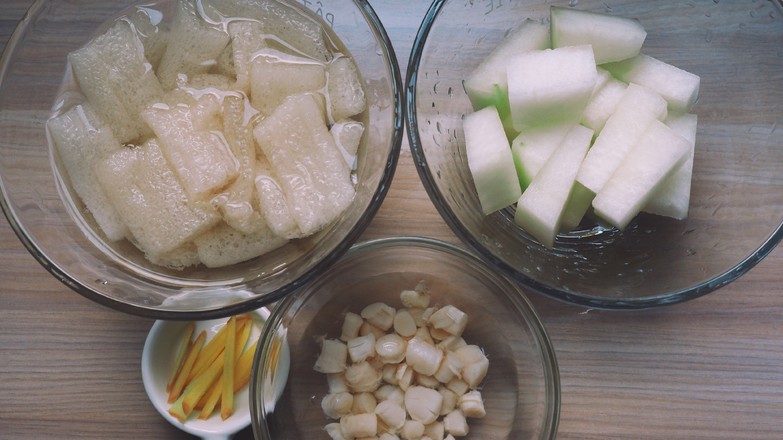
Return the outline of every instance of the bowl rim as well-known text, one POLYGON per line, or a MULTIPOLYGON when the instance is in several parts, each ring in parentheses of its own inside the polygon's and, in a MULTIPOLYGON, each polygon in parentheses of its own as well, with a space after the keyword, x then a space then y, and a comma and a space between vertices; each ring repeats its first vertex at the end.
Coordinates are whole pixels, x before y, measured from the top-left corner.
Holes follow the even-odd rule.
MULTIPOLYGON (((237 302, 207 309, 192 311, 179 311, 139 304, 131 304, 104 295, 92 289, 85 283, 71 277, 66 270, 48 259, 45 253, 29 235, 12 205, 4 179, 0 175, 0 207, 11 228, 27 250, 39 264, 64 285, 81 295, 104 306, 129 314, 152 319, 171 320, 200 320, 221 318, 250 311, 279 300, 304 285, 333 264, 359 239, 377 213, 391 186, 398 162, 404 135, 404 103, 405 97, 402 78, 398 60, 391 41, 381 21, 367 0, 352 0, 377 38, 380 49, 379 55, 383 56, 393 98, 391 115, 389 152, 385 160, 382 175, 368 203, 367 208, 341 242, 322 260, 315 264, 294 281, 272 292, 247 298, 237 302)), ((46 5, 51 0, 35 0, 17 24, 0 56, 0 85, 4 81, 19 43, 29 27, 41 13, 46 11, 46 5)))
MULTIPOLYGON (((604 310, 639 310, 680 303, 698 298, 716 290, 736 280, 755 266, 774 249, 783 238, 783 221, 779 224, 765 240, 750 254, 730 268, 692 287, 639 298, 621 299, 596 297, 562 289, 537 281, 512 267, 497 257, 472 236, 453 210, 444 203, 438 203, 445 198, 437 186, 435 175, 430 172, 427 159, 421 143, 416 112, 416 94, 418 73, 428 36, 442 9, 449 0, 434 0, 424 17, 419 28, 411 50, 406 77, 406 119, 408 140, 416 169, 425 189, 440 215, 456 235, 470 248, 505 275, 536 293, 569 304, 604 310)), ((776 0, 779 6, 783 6, 783 0, 776 0)))
MULTIPOLYGON (((546 396, 551 399, 546 409, 546 419, 542 425, 542 438, 555 440, 558 431, 561 408, 561 382, 559 366, 554 346, 547 330, 537 311, 520 286, 502 273, 495 270, 487 262, 465 248, 438 239, 418 236, 399 236, 373 239, 360 242, 353 245, 346 254, 346 259, 354 254, 377 249, 396 247, 419 247, 454 255, 492 275, 495 282, 505 285, 503 292, 515 292, 517 295, 505 295, 523 315, 537 344, 538 350, 541 354, 545 381, 544 387, 546 396)), ((272 440, 266 428, 264 405, 259 401, 264 389, 264 372, 274 367, 267 365, 269 344, 278 333, 284 316, 288 310, 299 302, 302 290, 286 297, 274 307, 263 328, 259 341, 259 346, 254 358, 250 382, 251 414, 253 431, 256 439, 272 440)))

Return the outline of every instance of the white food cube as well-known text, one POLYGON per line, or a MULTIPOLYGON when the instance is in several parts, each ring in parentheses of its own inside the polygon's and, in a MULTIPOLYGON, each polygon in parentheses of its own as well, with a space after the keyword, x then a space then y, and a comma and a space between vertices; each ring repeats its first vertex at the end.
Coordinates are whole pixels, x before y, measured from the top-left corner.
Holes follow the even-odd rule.
POLYGON ((591 143, 593 131, 580 125, 574 125, 561 144, 547 161, 518 200, 515 221, 546 247, 551 248, 554 244, 555 238, 560 228, 562 217, 578 172, 591 143))
POLYGON ((645 86, 657 92, 667 101, 669 109, 675 112, 688 112, 697 100, 700 86, 700 77, 694 74, 645 54, 639 54, 638 56, 619 62, 606 64, 602 66, 608 70, 617 78, 627 83, 631 82, 645 86))
POLYGON ((255 187, 260 211, 269 226, 276 235, 290 239, 299 238, 304 236, 295 219, 279 181, 266 158, 262 156, 258 158, 256 165, 255 187))
POLYGON ((486 56, 464 81, 464 88, 475 110, 490 106, 499 106, 502 101, 507 101, 508 83, 506 70, 509 59, 518 54, 533 50, 541 50, 549 48, 550 44, 549 30, 545 24, 526 18, 523 22, 508 34, 493 50, 490 54, 486 56))
POLYGON ((236 21, 230 21, 227 28, 231 39, 231 57, 233 61, 233 66, 236 77, 236 89, 240 90, 249 95, 250 91, 250 78, 251 64, 254 54, 259 51, 268 47, 267 39, 268 37, 264 32, 263 26, 260 22, 247 20, 238 20, 236 21))
POLYGON ((560 145, 566 135, 574 127, 573 122, 564 123, 530 128, 522 131, 514 138, 511 144, 512 154, 520 183, 523 187, 527 187, 553 153, 560 145))
POLYGON ((592 46, 596 64, 600 64, 627 59, 638 55, 646 38, 647 33, 642 25, 635 19, 583 10, 570 7, 550 6, 550 12, 551 34, 553 47, 563 47, 581 44, 588 44, 592 46))
POLYGON ((619 229, 625 228, 633 218, 639 213, 662 183, 686 158, 692 148, 690 142, 682 137, 662 122, 654 121, 638 143, 631 150, 604 187, 596 195, 593 204, 596 214, 619 229))
POLYGON ((483 109, 465 116, 463 126, 467 159, 478 195, 483 213, 486 215, 511 205, 520 197, 521 191, 511 151, 498 113, 495 107, 487 107, 483 109))
POLYGON ((549 124, 557 122, 578 121, 593 91, 598 77, 592 49, 589 45, 582 45, 526 52, 515 56, 509 60, 507 72, 508 76, 508 97, 513 125, 516 130, 521 131, 532 126, 549 124))
POLYGON ((48 120, 47 127, 74 189, 101 229, 108 239, 113 241, 122 239, 127 235, 128 229, 97 180, 94 169, 95 164, 107 156, 123 148, 114 136, 110 128, 99 118, 88 102, 73 107, 64 113, 48 120))
POLYGON ((694 114, 670 114, 664 122, 666 124, 691 144, 691 149, 686 159, 671 176, 664 181, 645 207, 644 212, 670 217, 681 220, 687 217, 689 209, 690 193, 694 160, 695 144, 698 117, 694 114))
POLYGON ((587 105, 580 121, 581 124, 595 131, 595 136, 599 135, 604 126, 609 118, 615 111, 619 102, 623 95, 628 85, 623 82, 613 78, 609 78, 607 82, 598 90, 594 93, 587 105))
POLYGON ((153 139, 139 147, 122 149, 96 165, 96 174, 107 195, 127 225, 132 235, 133 242, 146 254, 154 256, 166 253, 183 245, 220 222, 220 214, 209 205, 195 207, 189 204, 187 196, 163 155, 157 142, 153 139))
POLYGON ((628 85, 614 112, 608 119, 600 135, 596 138, 583 163, 577 176, 577 181, 594 193, 599 191, 617 168, 628 152, 638 141, 653 121, 664 119, 667 113, 666 102, 656 93, 650 89, 633 83, 628 85))
POLYGON ((254 130, 255 139, 271 165, 281 189, 286 197, 287 204, 303 234, 312 234, 338 219, 354 198, 355 190, 350 177, 350 170, 343 160, 325 123, 323 109, 310 93, 291 96, 269 116, 262 120, 254 130))

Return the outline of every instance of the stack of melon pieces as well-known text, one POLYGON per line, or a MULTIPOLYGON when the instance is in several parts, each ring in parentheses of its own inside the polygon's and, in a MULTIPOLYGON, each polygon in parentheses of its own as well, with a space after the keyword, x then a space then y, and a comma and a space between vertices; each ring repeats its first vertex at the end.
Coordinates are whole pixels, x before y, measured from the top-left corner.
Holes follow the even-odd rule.
POLYGON ((320 23, 301 12, 270 0, 213 1, 208 4, 192 0, 179 0, 170 26, 165 28, 148 9, 140 7, 67 57, 84 101, 50 118, 47 127, 70 183, 108 241, 129 240, 152 262, 177 269, 200 264, 212 267, 229 265, 261 255, 294 239, 312 235, 338 219, 354 198, 355 190, 351 175, 365 126, 357 119, 365 108, 365 97, 357 67, 350 57, 333 51, 320 23), (243 17, 220 22, 212 17, 243 17))
POLYGON ((463 84, 475 111, 464 118, 464 132, 467 158, 484 215, 516 204, 515 222, 546 246, 551 248, 558 233, 575 229, 586 215, 623 230, 638 213, 645 212, 682 219, 688 215, 697 116, 689 112, 698 97, 700 77, 641 52, 647 33, 637 20, 571 8, 551 6, 550 26, 527 19, 511 32, 473 71, 463 84))

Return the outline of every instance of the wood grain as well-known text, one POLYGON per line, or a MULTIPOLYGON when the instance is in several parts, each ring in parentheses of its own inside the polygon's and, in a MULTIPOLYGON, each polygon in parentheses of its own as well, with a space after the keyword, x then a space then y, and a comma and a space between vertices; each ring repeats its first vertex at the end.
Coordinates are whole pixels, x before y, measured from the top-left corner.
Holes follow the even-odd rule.
MULTIPOLYGON (((560 439, 640 438, 749 439, 783 438, 783 290, 781 273, 783 250, 778 248, 747 275, 717 292, 691 302, 658 310, 626 313, 587 310, 530 295, 548 329, 558 355, 562 384, 560 439)), ((50 276, 26 251, 5 221, 0 226, 0 397, 0 438, 5 439, 165 439, 192 438, 170 426, 153 410, 144 391, 140 373, 141 350, 152 321, 122 314, 98 305, 74 293, 50 276)), ((422 235, 458 243, 431 203, 419 180, 406 140, 390 192, 363 239, 403 235, 422 235)), ((401 66, 406 66, 413 38, 428 5, 423 2, 383 0, 373 4, 393 40, 401 66)), ((31 1, 27 0, 3 0, 0 4, 0 44, 4 44, 31 1)), ((252 431, 245 430, 237 438, 252 439, 252 431)))

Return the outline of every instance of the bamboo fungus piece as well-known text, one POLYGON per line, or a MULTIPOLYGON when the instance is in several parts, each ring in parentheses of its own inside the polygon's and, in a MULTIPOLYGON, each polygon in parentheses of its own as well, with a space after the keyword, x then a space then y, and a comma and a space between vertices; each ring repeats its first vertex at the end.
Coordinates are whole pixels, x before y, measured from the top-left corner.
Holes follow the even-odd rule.
POLYGON ((171 403, 177 400, 182 392, 195 361, 201 352, 204 341, 206 338, 206 334, 203 330, 194 342, 190 351, 184 360, 183 365, 169 393, 168 403, 171 403))

